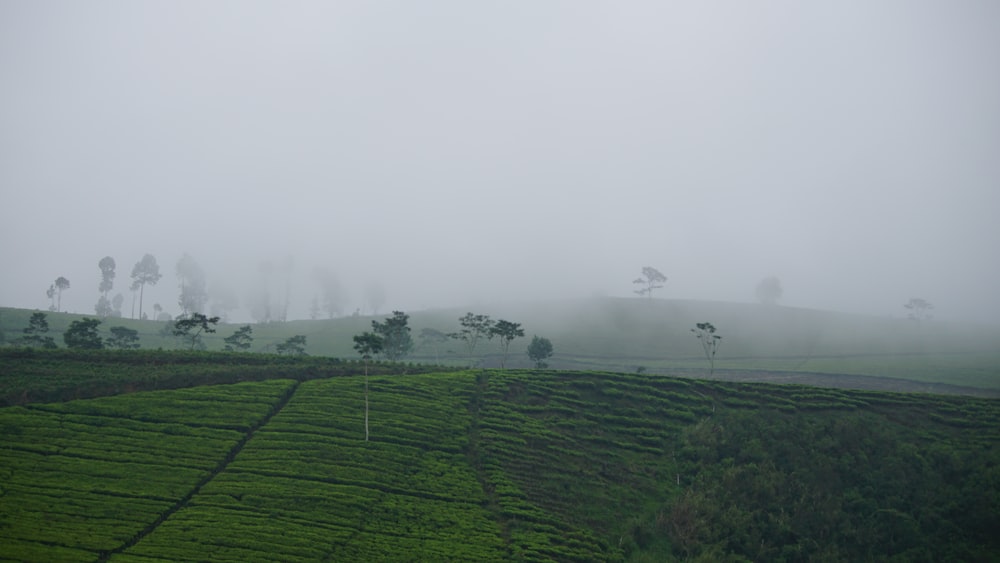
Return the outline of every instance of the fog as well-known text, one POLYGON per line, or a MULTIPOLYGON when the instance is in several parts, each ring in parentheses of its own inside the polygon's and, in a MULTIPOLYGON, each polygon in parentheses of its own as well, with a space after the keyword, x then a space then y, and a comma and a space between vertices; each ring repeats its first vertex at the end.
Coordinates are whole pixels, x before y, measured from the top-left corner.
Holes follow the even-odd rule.
MULTIPOLYGON (((261 282, 260 263, 290 263, 290 318, 308 318, 317 266, 335 274, 345 288, 344 312, 367 310, 366 287, 375 281, 386 290, 382 311, 586 296, 630 296, 643 266, 654 266, 670 279, 653 297, 753 302, 756 283, 769 274, 782 280, 782 305, 901 317, 911 296, 929 300, 939 319, 996 323, 1000 315, 1000 7, 994 0, 845 2, 313 2, 4 1, 0 13, 0 306, 46 309, 46 290, 59 275, 69 279, 61 309, 93 315, 104 255, 118 262, 113 293, 128 294, 130 270, 147 252, 155 256, 165 277, 146 290, 144 311, 159 302, 169 314, 179 312, 175 265, 186 252, 204 268, 209 286, 231 286, 243 305, 232 317, 249 319, 245 303, 261 282)), ((272 292, 285 291, 276 274, 272 292)))

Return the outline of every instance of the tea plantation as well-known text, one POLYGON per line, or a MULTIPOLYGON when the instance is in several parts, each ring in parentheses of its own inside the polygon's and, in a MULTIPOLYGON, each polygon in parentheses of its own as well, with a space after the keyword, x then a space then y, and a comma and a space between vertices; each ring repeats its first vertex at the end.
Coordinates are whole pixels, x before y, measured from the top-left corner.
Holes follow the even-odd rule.
POLYGON ((29 402, 0 409, 0 561, 604 561, 997 560, 1000 551, 1000 402, 988 399, 704 381, 647 375, 580 372, 478 370, 372 376, 370 382, 370 441, 364 440, 364 377, 357 375, 287 378, 139 392, 61 402, 29 402))

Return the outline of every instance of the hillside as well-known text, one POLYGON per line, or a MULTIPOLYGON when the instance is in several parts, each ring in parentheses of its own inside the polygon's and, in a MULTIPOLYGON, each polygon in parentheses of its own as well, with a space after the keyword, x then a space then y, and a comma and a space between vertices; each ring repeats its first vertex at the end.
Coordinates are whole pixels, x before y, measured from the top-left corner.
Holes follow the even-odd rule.
POLYGON ((1000 405, 995 400, 695 380, 634 374, 480 370, 371 377, 371 442, 363 441, 363 378, 355 375, 260 381, 145 392, 74 401, 37 403, 0 409, 2 494, 0 506, 0 561, 217 561, 458 560, 462 561, 877 560, 989 560, 1000 556, 995 530, 1000 526, 1000 405))
MULTIPOLYGON (((548 365, 554 368, 656 373, 707 378, 709 367, 691 330, 697 322, 713 322, 723 339, 716 361, 715 377, 728 380, 793 382, 829 386, 950 393, 1000 395, 1000 327, 960 325, 931 321, 925 323, 814 310, 746 304, 693 301, 597 298, 592 299, 488 306, 411 312, 410 324, 416 347, 408 360, 466 367, 471 361, 485 367, 498 367, 496 343, 484 343, 470 360, 457 341, 435 346, 418 338, 422 329, 431 328, 447 333, 459 330, 458 318, 470 310, 521 323, 527 336, 512 343, 510 367, 532 367, 525 350, 533 334, 551 339, 556 350, 548 365)), ((275 345, 296 334, 307 335, 309 355, 355 358, 351 337, 371 328, 372 317, 358 317, 253 325, 254 352, 274 352, 275 345)), ((179 347, 174 338, 163 335, 165 323, 109 318, 104 327, 122 325, 139 331, 144 349, 179 347)), ((31 311, 0 308, 0 328, 11 342, 26 325, 31 311)), ((210 351, 223 348, 222 339, 236 331, 238 325, 224 325, 204 339, 210 351)), ((61 333, 76 315, 49 313, 51 332, 61 346, 61 333)))

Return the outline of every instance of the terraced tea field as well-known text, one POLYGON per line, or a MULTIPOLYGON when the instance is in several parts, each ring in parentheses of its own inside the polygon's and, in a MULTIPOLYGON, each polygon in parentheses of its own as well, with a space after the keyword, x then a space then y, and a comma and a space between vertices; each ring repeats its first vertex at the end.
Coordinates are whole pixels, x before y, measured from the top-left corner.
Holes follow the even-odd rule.
MULTIPOLYGON (((749 556, 737 537, 770 537, 768 518, 729 521, 750 507, 764 515, 779 514, 785 501, 716 510, 718 500, 761 491, 717 490, 714 505, 692 493, 731 481, 704 477, 724 468, 743 471, 745 484, 766 475, 796 490, 815 490, 814 475, 766 458, 768 451, 789 448, 805 452, 822 468, 838 460, 867 460, 858 476, 847 462, 838 478, 844 482, 892 480, 901 491, 918 482, 933 510, 950 511, 948 498, 971 502, 946 520, 965 532, 946 531, 974 548, 946 546, 930 555, 996 554, 986 538, 998 518, 989 506, 1000 494, 986 484, 997 477, 1000 405, 990 400, 705 381, 627 374, 481 370, 371 377, 370 441, 364 441, 363 378, 350 376, 300 381, 285 379, 137 393, 59 403, 37 403, 0 409, 0 561, 522 561, 668 560, 715 553, 749 556), (837 427, 850 435, 863 435, 853 421, 885 429, 869 442, 827 445, 808 432, 786 444, 739 438, 748 447, 732 450, 725 436, 735 428, 805 428, 827 435, 837 427), (677 507, 690 507, 701 515, 704 536, 691 536, 677 507), (916 455, 928 460, 901 473, 896 460, 879 458, 899 444, 899 456, 916 455)), ((899 530, 874 522, 863 554, 802 524, 780 531, 799 554, 880 559, 917 549, 912 545, 879 543, 899 530)), ((940 543, 945 517, 900 494, 885 498, 868 489, 865 498, 880 510, 915 515, 936 527, 922 533, 940 543)), ((831 514, 847 514, 853 504, 833 507, 831 514)))

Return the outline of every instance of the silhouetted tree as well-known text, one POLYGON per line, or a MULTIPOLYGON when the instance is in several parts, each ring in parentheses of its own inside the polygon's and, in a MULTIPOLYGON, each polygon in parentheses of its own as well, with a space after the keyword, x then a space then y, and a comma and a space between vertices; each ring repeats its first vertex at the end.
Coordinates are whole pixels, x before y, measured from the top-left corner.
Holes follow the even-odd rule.
POLYGON ((28 327, 22 330, 24 336, 15 341, 14 344, 22 346, 49 348, 56 348, 57 346, 53 338, 47 335, 49 328, 46 314, 42 312, 35 312, 30 316, 28 327))
POLYGON ((178 302, 184 317, 191 313, 204 313, 206 303, 208 299, 206 288, 207 284, 205 274, 203 270, 193 257, 185 252, 176 265, 176 273, 180 290, 178 302))
POLYGON ((759 302, 764 304, 773 305, 781 298, 783 291, 780 281, 776 276, 769 276, 762 279, 756 287, 756 296, 759 302))
POLYGON ((154 256, 150 254, 145 254, 141 260, 135 264, 131 276, 133 280, 132 286, 133 290, 138 289, 139 293, 139 317, 142 318, 142 307, 144 289, 145 285, 154 285, 160 280, 162 276, 159 271, 159 267, 154 256))
POLYGON ((307 337, 304 335, 297 335, 290 337, 285 341, 276 345, 276 350, 278 354, 298 355, 305 355, 305 349, 307 341, 307 337))
POLYGON ((68 348, 75 349, 103 349, 104 346, 103 341, 98 332, 98 327, 102 322, 98 319, 85 318, 83 318, 72 322, 64 333, 63 338, 68 348))
POLYGON ((291 293, 291 276, 294 266, 294 261, 292 255, 288 253, 282 260, 279 265, 279 269, 284 276, 285 287, 283 302, 281 308, 280 321, 285 323, 288 319, 288 312, 290 307, 291 293))
POLYGON ((535 367, 539 369, 548 368, 548 364, 544 361, 553 355, 553 346, 550 340, 546 338, 541 338, 535 335, 528 347, 527 353, 530 359, 535 363, 535 367))
POLYGON ((115 277, 115 273, 116 263, 112 257, 106 256, 100 260, 98 264, 102 278, 99 284, 99 291, 101 295, 94 311, 102 318, 107 318, 113 314, 113 310, 111 302, 108 295, 113 287, 113 281, 115 277))
POLYGON ((112 306, 113 310, 112 312, 112 316, 117 317, 122 317, 122 313, 121 309, 124 301, 124 297, 121 293, 117 293, 112 300, 112 306))
POLYGON ((105 346, 112 349, 125 350, 131 350, 140 348, 139 336, 137 331, 123 326, 110 327, 111 336, 105 339, 105 346))
POLYGON ((54 284, 50 284, 50 287, 46 290, 46 295, 50 300, 49 311, 53 312, 57 311, 56 306, 55 298, 56 294, 56 289, 54 284))
POLYGON ((197 346, 200 350, 204 348, 201 338, 201 334, 213 333, 216 331, 215 326, 220 321, 219 317, 209 317, 200 313, 193 313, 189 317, 181 318, 174 322, 173 335, 189 343, 189 349, 194 350, 197 346))
POLYGON ((667 277, 653 267, 646 266, 642 268, 642 277, 638 278, 633 281, 634 284, 644 285, 646 287, 633 291, 637 294, 641 296, 645 295, 651 299, 653 290, 658 289, 663 287, 663 285, 658 285, 667 281, 667 277))
POLYGON ((714 358, 721 340, 721 336, 715 335, 716 329, 711 323, 696 323, 696 328, 691 330, 699 340, 702 346, 706 357, 710 363, 710 377, 714 372, 714 358))
POLYGON ((412 349, 413 344, 408 325, 408 315, 401 311, 393 311, 393 315, 382 322, 372 320, 372 326, 373 332, 382 338, 382 351, 390 361, 397 361, 405 357, 412 349))
POLYGON ((459 332, 448 334, 451 338, 463 341, 467 350, 471 367, 474 359, 473 352, 482 338, 489 337, 493 322, 491 318, 487 315, 475 315, 470 312, 458 320, 462 328, 459 332))
POLYGON ((224 339, 226 351, 246 351, 250 349, 252 344, 252 327, 249 325, 244 325, 238 329, 231 335, 224 339))
POLYGON ((64 277, 60 276, 55 280, 54 285, 57 291, 57 302, 56 311, 61 311, 61 295, 63 291, 70 288, 70 283, 68 279, 64 277))
POLYGON ((321 294, 321 309, 326 313, 328 318, 332 319, 342 313, 345 294, 339 279, 335 274, 322 267, 318 267, 313 270, 313 277, 319 286, 321 294))
POLYGON ((365 390, 364 394, 365 400, 365 441, 369 441, 369 390, 368 367, 373 355, 380 353, 382 351, 383 343, 382 338, 377 334, 368 332, 353 336, 354 344, 354 348, 361 356, 364 362, 365 390))
POLYGON ((515 323, 501 319, 496 321, 490 328, 489 333, 490 338, 496 337, 500 340, 501 356, 501 369, 505 369, 505 365, 509 350, 509 346, 514 339, 525 335, 524 331, 519 323, 515 323))
POLYGON ((930 319, 931 315, 930 311, 934 308, 932 304, 921 298, 912 298, 903 306, 909 310, 908 318, 918 322, 923 320, 930 319))

